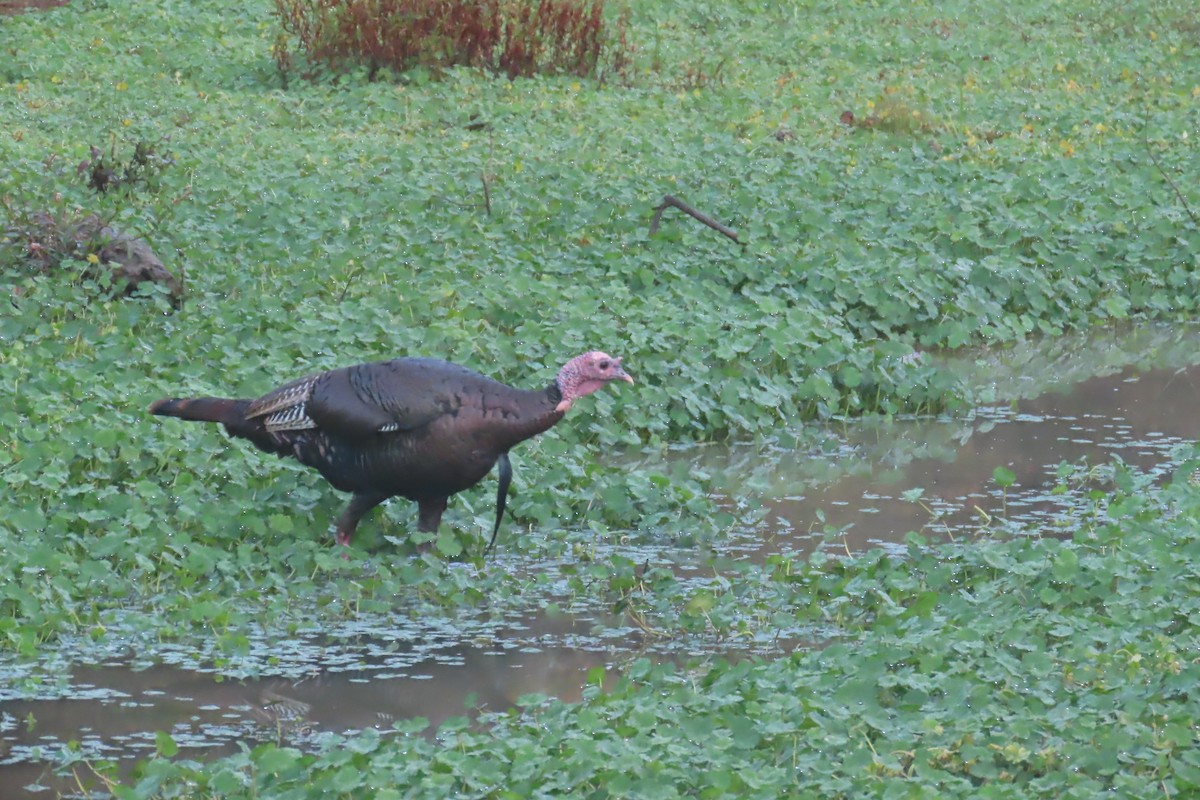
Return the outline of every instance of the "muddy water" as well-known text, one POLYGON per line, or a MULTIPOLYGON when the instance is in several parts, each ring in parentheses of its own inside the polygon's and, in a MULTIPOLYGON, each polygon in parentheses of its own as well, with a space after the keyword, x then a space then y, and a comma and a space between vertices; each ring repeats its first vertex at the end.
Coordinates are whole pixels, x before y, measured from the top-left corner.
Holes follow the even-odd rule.
MULTIPOLYGON (((827 541, 854 551, 901 541, 909 530, 958 539, 1034 520, 1042 524, 1067 510, 1072 495, 1053 495, 1056 468, 1061 462, 1107 464, 1114 456, 1145 470, 1169 472, 1173 446, 1200 438, 1200 366, 1096 369, 1106 375, 1052 388, 1028 399, 980 408, 955 418, 860 422, 829 430, 828 447, 801 454, 768 448, 700 448, 641 463, 669 470, 664 461, 682 459, 712 475, 730 498, 752 497, 766 505, 769 517, 756 540, 736 548, 737 557, 764 557, 781 549, 805 550, 827 541), (1006 493, 993 481, 993 469, 1004 465, 1017 476, 1006 493)), ((74 779, 53 776, 48 766, 71 740, 90 759, 115 759, 127 765, 154 752, 154 731, 169 731, 180 745, 182 757, 207 758, 269 740, 301 745, 322 732, 389 726, 396 720, 423 717, 435 723, 483 708, 498 710, 510 707, 519 695, 536 692, 577 700, 592 668, 611 665, 621 652, 611 641, 579 639, 574 620, 533 618, 501 644, 446 641, 400 661, 372 660, 381 643, 363 640, 361 652, 336 667, 314 664, 312 675, 296 679, 222 680, 213 674, 162 665, 137 670, 120 661, 72 668, 62 686, 33 700, 13 697, 0 683, 0 798, 46 797, 73 790, 74 779)), ((996 391, 1002 400, 1022 394, 1009 385, 996 391)), ((1054 387, 1055 367, 1037 385, 1054 387)), ((1174 361, 1192 359, 1186 341, 1174 361)), ((1162 363, 1149 352, 1138 364, 1162 363)))
MULTIPOLYGON (((323 732, 391 728, 394 722, 424 717, 434 727, 452 717, 511 708, 523 694, 540 693, 577 701, 588 682, 589 671, 610 661, 610 652, 537 643, 569 640, 578 624, 562 616, 535 618, 508 635, 526 642, 520 647, 463 644, 424 651, 422 659, 407 666, 366 655, 347 670, 315 665, 312 674, 301 679, 221 680, 217 675, 162 665, 137 670, 122 662, 72 668, 67 683, 51 693, 55 699, 0 701, 0 799, 43 797, 78 791, 73 776, 56 776, 49 768, 69 741, 89 761, 118 760, 127 771, 135 760, 154 755, 156 731, 169 732, 180 748, 179 758, 210 759, 265 742, 304 746, 323 732)), ((74 769, 85 784, 98 785, 85 764, 74 769)), ((384 642, 362 641, 362 651, 378 650, 384 642)))
MULTIPOLYGON (((831 539, 852 552, 900 543, 911 530, 932 538, 955 539, 1035 524, 1044 525, 1065 514, 1078 497, 1072 493, 1055 494, 1058 464, 1109 465, 1116 459, 1150 473, 1170 474, 1173 448, 1200 438, 1200 367, 1143 371, 1131 368, 1011 405, 982 408, 960 418, 896 420, 883 426, 863 422, 846 428, 836 461, 853 461, 849 474, 830 483, 813 476, 812 462, 789 453, 755 451, 733 455, 743 461, 739 476, 770 469, 762 499, 769 510, 769 526, 780 533, 756 552, 762 557, 778 551, 782 541, 801 552, 831 539), (1007 467, 1015 476, 1015 483, 1005 491, 992 477, 996 467, 1007 467)), ((696 465, 716 475, 729 468, 730 451, 722 450, 690 456, 696 465)))

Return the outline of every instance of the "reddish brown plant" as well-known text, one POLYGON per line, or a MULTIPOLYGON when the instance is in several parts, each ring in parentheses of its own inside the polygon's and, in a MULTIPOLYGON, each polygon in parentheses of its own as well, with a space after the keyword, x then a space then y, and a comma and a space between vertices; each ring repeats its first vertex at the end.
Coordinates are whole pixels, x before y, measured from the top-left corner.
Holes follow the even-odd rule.
MULTIPOLYGON (((417 66, 440 67, 463 65, 492 70, 512 78, 540 73, 562 73, 582 76, 597 75, 605 68, 619 74, 628 63, 628 45, 625 35, 625 14, 606 20, 604 0, 358 0, 274 0, 284 31, 296 40, 310 61, 335 69, 364 64, 373 76, 381 68, 404 70, 417 66)), ((292 66, 287 48, 277 45, 276 56, 282 73, 292 66)))

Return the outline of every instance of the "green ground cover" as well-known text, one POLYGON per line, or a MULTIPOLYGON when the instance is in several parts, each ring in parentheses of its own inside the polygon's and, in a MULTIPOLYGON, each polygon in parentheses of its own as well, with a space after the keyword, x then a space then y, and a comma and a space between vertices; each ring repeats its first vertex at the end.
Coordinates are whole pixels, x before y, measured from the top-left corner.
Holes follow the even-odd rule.
MULTIPOLYGON (((1118 472, 1113 494, 1100 493, 1067 540, 1036 537, 932 548, 913 536, 906 559, 875 553, 849 562, 794 563, 783 555, 728 589, 740 601, 769 584, 778 607, 837 621, 845 636, 826 648, 772 660, 686 670, 638 662, 612 691, 591 690, 578 705, 527 697, 522 707, 476 728, 459 719, 443 725, 436 741, 421 737, 422 719, 382 735, 372 730, 350 738, 330 737, 315 755, 267 744, 209 765, 155 760, 119 797, 498 797, 925 797, 1002 798, 1179 797, 1200 790, 1200 757, 1195 740, 1199 592, 1200 492, 1185 481, 1158 491, 1143 478, 1118 472)), ((158 746, 169 754, 175 743, 164 737, 158 746)))
MULTIPOLYGON (((1184 1, 957 3, 632 2, 629 38, 637 47, 629 73, 602 83, 568 77, 511 80, 463 70, 366 81, 365 71, 283 89, 270 50, 278 31, 269 3, 76 1, 59 11, 0 19, 0 195, 10 210, 85 208, 145 237, 178 275, 189 296, 175 311, 162 296, 110 301, 93 281, 71 282, 87 262, 68 263, 62 273, 34 276, 11 264, 0 278, 0 649, 6 659, 41 658, 62 636, 138 632, 237 651, 253 622, 273 620, 270 636, 363 613, 507 613, 561 588, 563 574, 538 565, 579 560, 574 601, 608 604, 631 586, 634 564, 616 554, 618 542, 718 548, 730 531, 755 524, 719 511, 706 498, 706 475, 624 470, 615 455, 684 441, 803 436, 804 421, 838 415, 952 409, 987 395, 981 381, 925 355, 926 350, 1004 344, 1128 318, 1190 319, 1200 301, 1200 12, 1184 1), (445 558, 477 553, 488 524, 491 486, 455 498, 434 558, 409 558, 413 509, 395 502, 361 529, 365 558, 346 562, 332 549, 329 527, 341 499, 316 474, 228 443, 218 432, 147 419, 153 398, 202 392, 251 396, 311 370, 404 354, 437 355, 516 384, 541 385, 565 358, 595 346, 622 356, 638 384, 599 395, 514 455, 516 519, 500 545, 524 566, 447 567, 445 558), (171 156, 161 174, 129 195, 96 196, 76 169, 93 147, 127 157, 139 141, 171 156), (669 210, 657 235, 648 233, 652 211, 667 192, 737 229, 743 247, 669 210)), ((640 712, 710 720, 728 785, 773 787, 784 766, 821 793, 964 791, 980 763, 1015 781, 1013 792, 1085 791, 1126 774, 1193 785, 1172 681, 1191 674, 1184 652, 1195 625, 1166 599, 1105 612, 1099 583, 1059 610, 1075 580, 1110 578, 1141 558, 1152 576, 1186 568, 1191 505, 1182 492, 1138 501, 1179 516, 1128 530, 1128 550, 1087 527, 1072 542, 1026 541, 882 564, 878 555, 799 582, 746 566, 738 582, 762 600, 729 629, 771 631, 770 603, 790 620, 826 613, 820 580, 910 582, 836 596, 854 646, 699 677, 649 667, 611 697, 538 711, 542 734, 581 737, 598 720, 645 730, 640 712), (891 684, 891 667, 878 674, 878 716, 829 684, 863 657, 879 666, 926 658, 929 675, 955 670, 956 688, 891 684), (783 687, 816 686, 796 730, 721 738, 738 729, 719 715, 787 717, 783 687), (1017 637, 1012 664, 947 632, 989 635, 968 619, 972 598, 994 598, 992 635, 1017 637), (1102 752, 1123 724, 1137 728, 1139 749, 1102 760, 1119 771, 1072 767, 1102 752), (1040 734, 1055 709, 1089 715, 1068 741, 1040 734), (1047 698, 1006 690, 998 669, 1016 681, 1054 674, 1047 698), (1083 674, 1082 655, 1129 633, 1131 666, 1116 649, 1083 674), (942 559, 962 589, 921 588, 942 559), (721 698, 735 675, 771 701, 721 698), (835 728, 853 745, 809 747, 835 728), (879 596, 921 613, 880 615, 879 596)), ((403 786, 403 771, 430 761, 468 793, 499 795, 489 752, 523 763, 537 731, 526 720, 499 721, 501 737, 465 730, 443 745, 367 741, 322 759, 330 782, 346 767, 403 786)), ((505 776, 521 795, 522 782, 578 765, 578 791, 621 793, 619 769, 565 743, 531 762, 541 773, 505 776)), ((698 753, 681 740, 646 742, 665 794, 687 791, 698 753)), ((309 759, 282 750, 242 758, 274 760, 253 781, 288 780, 309 759)), ((721 616, 663 611, 655 623, 682 636, 721 616)), ((666 575, 650 575, 663 609, 684 608, 666 575)), ((228 763, 200 776, 206 792, 233 786, 228 763)))

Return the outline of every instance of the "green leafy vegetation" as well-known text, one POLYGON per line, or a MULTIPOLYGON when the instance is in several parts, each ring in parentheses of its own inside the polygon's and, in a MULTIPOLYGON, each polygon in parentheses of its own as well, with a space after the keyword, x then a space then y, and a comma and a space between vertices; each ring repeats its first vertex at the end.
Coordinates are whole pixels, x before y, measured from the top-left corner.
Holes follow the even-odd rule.
POLYGON ((716 507, 708 474, 625 467, 628 452, 727 439, 801 441, 807 420, 954 409, 978 398, 1013 398, 988 368, 999 359, 1038 373, 1063 367, 1022 350, 1025 340, 1125 321, 1194 319, 1200 295, 1199 18, 1192 2, 890 3, 856 6, 691 0, 630 3, 625 30, 632 51, 619 82, 556 74, 511 80, 474 67, 377 72, 370 65, 284 85, 277 65, 281 18, 268 0, 114 4, 76 0, 64 8, 6 18, 0 28, 0 257, 0 551, 0 655, 13 663, 63 657, 66 643, 120 636, 151 654, 166 641, 220 661, 247 650, 251 631, 270 641, 356 617, 503 617, 546 602, 638 620, 648 636, 755 644, 836 636, 830 647, 767 661, 689 670, 638 664, 613 693, 596 692, 579 707, 531 701, 522 712, 446 729, 440 741, 366 733, 314 755, 269 746, 208 766, 169 762, 170 740, 121 797, 270 795, 401 791, 526 796, 537 786, 598 795, 632 794, 631 775, 649 774, 638 794, 776 795, 791 785, 827 796, 1094 796, 1099 789, 1184 795, 1197 784, 1192 720, 1196 503, 1186 485, 1100 495, 1065 541, 1040 536, 838 561, 778 555, 766 564, 722 563, 706 582, 684 581, 641 552, 684 554, 704 565, 758 522, 752 509, 716 507), (638 385, 590 397, 550 433, 512 453, 516 478, 499 561, 477 561, 491 517, 491 485, 455 497, 432 555, 415 556, 411 505, 394 501, 363 525, 353 559, 340 558, 328 532, 342 502, 317 474, 230 443, 219 431, 147 418, 147 403, 164 395, 253 395, 310 371, 400 355, 442 356, 518 386, 546 383, 564 357, 595 346, 623 357, 638 385), (188 288, 181 307, 150 285, 124 300, 73 244, 47 269, 29 267, 37 213, 68 222, 93 216, 147 241, 188 288), (742 247, 683 214, 668 213, 652 236, 648 225, 664 194, 676 195, 736 231, 742 247), (972 347, 967 365, 930 353, 972 347))
POLYGON ((1192 688, 1200 675, 1194 659, 1200 598, 1195 579, 1200 552, 1200 493, 1186 481, 1158 491, 1143 477, 1118 472, 1116 492, 1100 495, 1068 539, 1035 537, 934 547, 912 536, 905 558, 875 553, 849 561, 820 559, 810 564, 774 557, 770 569, 741 575, 724 592, 741 594, 746 583, 772 587, 772 608, 813 618, 836 618, 843 633, 836 642, 781 658, 683 669, 637 661, 611 691, 592 687, 578 705, 525 696, 517 709, 471 725, 456 719, 441 727, 435 740, 421 736, 424 720, 407 721, 388 731, 329 738, 316 754, 267 744, 209 764, 153 760, 116 797, 145 798, 184 796, 352 796, 363 791, 425 796, 523 797, 532 795, 766 797, 812 794, 827 797, 1063 797, 1187 795, 1200 789, 1193 720, 1200 708, 1192 688))

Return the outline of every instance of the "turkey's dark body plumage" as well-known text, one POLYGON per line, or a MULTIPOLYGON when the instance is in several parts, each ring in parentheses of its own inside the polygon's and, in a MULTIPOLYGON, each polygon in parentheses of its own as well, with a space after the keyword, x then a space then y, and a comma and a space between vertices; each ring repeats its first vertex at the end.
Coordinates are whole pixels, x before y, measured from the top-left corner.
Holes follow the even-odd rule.
MULTIPOLYGON (((268 452, 284 452, 316 470, 341 491, 381 493, 416 500, 448 496, 475 485, 492 469, 498 457, 520 442, 551 427, 564 415, 554 411, 558 390, 526 391, 514 389, 463 367, 432 359, 397 359, 334 370, 290 384, 253 402, 248 413, 253 416, 256 407, 273 407, 276 397, 297 385, 310 387, 301 414, 311 420, 315 427, 290 430, 263 431, 269 437, 268 452)), ((245 420, 259 430, 267 428, 256 424, 264 416, 245 420)), ((301 404, 293 401, 286 408, 298 408, 301 404)), ((235 425, 229 432, 239 435, 235 425)))
POLYGON ((449 497, 480 482, 501 458, 501 490, 497 520, 498 525, 509 474, 506 452, 518 443, 550 428, 564 416, 556 407, 563 398, 556 383, 541 391, 521 391, 449 362, 426 358, 402 358, 332 370, 291 382, 255 400, 209 398, 160 400, 151 406, 152 413, 194 420, 220 422, 232 436, 247 439, 260 449, 296 460, 319 471, 335 488, 355 494, 337 526, 338 541, 347 544, 363 514, 390 497, 399 496, 418 502, 421 530, 436 530, 449 497))

